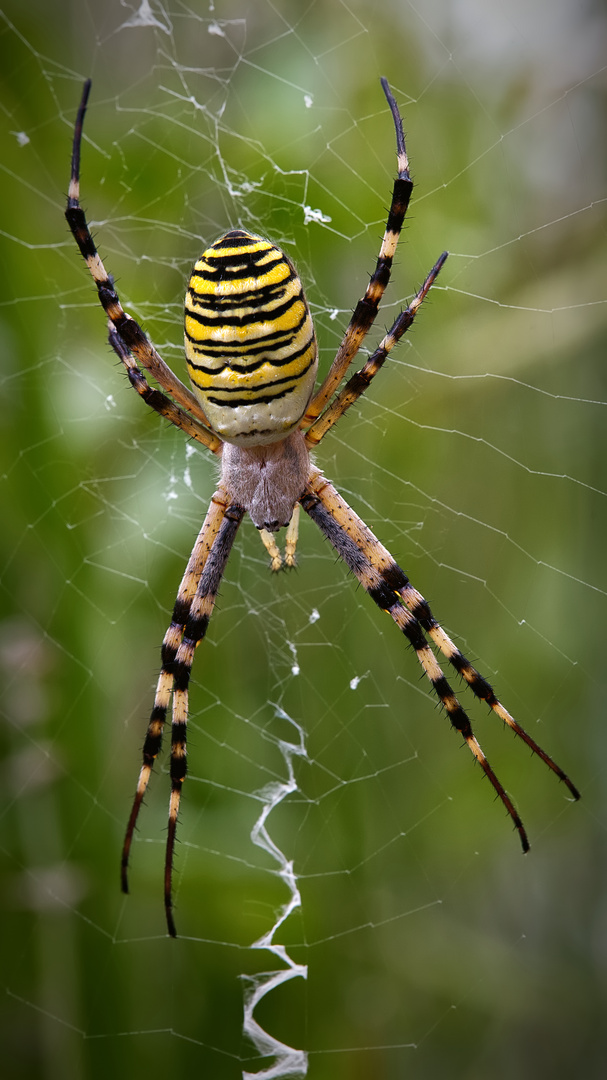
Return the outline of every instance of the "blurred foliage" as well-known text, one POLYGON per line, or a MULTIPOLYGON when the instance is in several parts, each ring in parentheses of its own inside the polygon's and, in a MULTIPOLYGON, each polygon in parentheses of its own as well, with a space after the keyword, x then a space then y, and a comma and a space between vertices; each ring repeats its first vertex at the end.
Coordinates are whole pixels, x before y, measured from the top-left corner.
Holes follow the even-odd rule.
POLYGON ((308 759, 294 761, 300 793, 272 815, 270 830, 299 873, 303 905, 277 935, 310 973, 266 997, 256 1015, 274 1036, 310 1051, 311 1078, 603 1076, 606 993, 604 622, 605 449, 604 118, 604 11, 590 3, 516 5, 507 17, 498 3, 409 6, 220 2, 167 7, 35 1, 2 13, 2 307, 0 311, 3 411, 2 619, 0 645, 4 692, 2 877, 3 1067, 6 1077, 140 1077, 204 1070, 218 1080, 261 1067, 242 1040, 242 974, 274 967, 275 957, 247 948, 270 928, 287 891, 248 837, 261 805, 254 793, 287 773, 275 740, 298 737, 277 706, 305 730, 308 759), (243 526, 210 632, 195 664, 190 751, 178 861, 178 941, 164 940, 161 869, 168 787, 163 767, 157 771, 134 853, 131 895, 125 903, 118 890, 118 858, 164 631, 178 582, 213 488, 214 466, 140 407, 104 342, 104 316, 63 219, 72 127, 83 77, 94 77, 82 168, 83 202, 125 305, 179 372, 183 282, 202 245, 237 223, 273 237, 296 261, 315 311, 323 366, 329 363, 378 249, 394 166, 393 132, 379 83, 387 75, 402 107, 416 188, 380 330, 446 246, 452 255, 417 324, 365 401, 324 444, 317 461, 387 545, 509 707, 579 784, 584 801, 570 807, 554 778, 477 706, 478 735, 524 816, 534 846, 523 860, 503 813, 433 702, 401 638, 354 584, 307 521, 302 525, 298 571, 271 580, 257 535, 243 526), (305 206, 331 221, 306 223, 305 206))

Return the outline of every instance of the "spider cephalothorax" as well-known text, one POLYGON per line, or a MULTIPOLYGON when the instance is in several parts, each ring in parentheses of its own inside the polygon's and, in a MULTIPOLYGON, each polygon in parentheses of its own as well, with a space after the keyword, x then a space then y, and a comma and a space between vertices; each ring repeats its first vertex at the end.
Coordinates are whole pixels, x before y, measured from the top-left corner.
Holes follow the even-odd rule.
POLYGON ((168 710, 172 704, 169 825, 165 861, 164 892, 168 931, 175 936, 172 903, 172 865, 181 788, 186 775, 186 734, 189 679, 195 651, 206 632, 227 560, 240 523, 247 512, 259 531, 275 571, 284 563, 273 535, 286 526, 284 564, 294 565, 300 505, 313 519, 381 610, 389 614, 412 646, 453 727, 459 731, 512 818, 525 852, 529 846, 526 831, 511 799, 493 771, 472 730, 471 724, 436 659, 430 641, 471 688, 562 780, 576 800, 580 794, 567 776, 510 715, 484 680, 434 619, 428 604, 387 551, 310 460, 309 453, 367 388, 390 352, 409 327, 448 256, 443 252, 421 287, 363 366, 340 386, 375 318, 391 272, 392 262, 412 190, 400 113, 385 78, 381 82, 395 124, 398 168, 386 228, 374 272, 363 297, 356 306, 329 372, 318 389, 314 389, 317 361, 316 338, 301 282, 290 260, 272 243, 242 230, 231 230, 209 247, 196 263, 189 281, 185 303, 185 349, 192 394, 162 360, 135 320, 123 310, 113 283, 98 254, 79 202, 80 144, 91 81, 86 82, 76 122, 66 218, 94 280, 109 324, 109 341, 125 367, 131 384, 148 405, 222 459, 220 480, 183 576, 162 650, 162 665, 143 749, 143 762, 122 851, 122 887, 128 892, 127 867, 137 817, 161 743, 168 710), (149 385, 141 366, 155 379, 161 390, 149 385))

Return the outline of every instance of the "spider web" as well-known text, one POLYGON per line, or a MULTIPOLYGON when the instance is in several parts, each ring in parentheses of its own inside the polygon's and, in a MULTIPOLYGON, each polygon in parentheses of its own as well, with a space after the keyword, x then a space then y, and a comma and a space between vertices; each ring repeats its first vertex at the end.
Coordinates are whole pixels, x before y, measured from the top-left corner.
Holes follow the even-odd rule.
POLYGON ((2 954, 7 1075, 95 1077, 203 1071, 219 1077, 500 1076, 600 1076, 605 1054, 605 688, 602 631, 605 619, 605 524, 604 13, 591 3, 480 4, 244 3, 72 3, 7 7, 2 12, 2 340, 5 448, 0 656, 4 689, 2 954), (163 936, 162 864, 168 794, 165 758, 156 771, 134 848, 129 898, 118 893, 118 859, 164 632, 181 574, 215 483, 214 462, 144 410, 109 354, 94 289, 62 221, 72 127, 83 78, 94 78, 81 167, 83 204, 127 310, 140 320, 171 367, 183 373, 180 323, 185 278, 200 249, 231 226, 271 236, 295 261, 308 291, 325 371, 376 258, 394 171, 393 129, 378 80, 386 74, 402 109, 416 187, 393 278, 371 347, 445 246, 451 255, 415 326, 363 401, 322 444, 317 462, 386 545, 514 715, 572 776, 584 798, 573 808, 553 776, 480 707, 469 702, 476 733, 523 815, 533 848, 523 860, 506 816, 434 702, 402 638, 350 578, 307 519, 302 524, 297 571, 273 576, 254 528, 243 525, 192 680, 189 757, 176 866, 177 942, 163 936))

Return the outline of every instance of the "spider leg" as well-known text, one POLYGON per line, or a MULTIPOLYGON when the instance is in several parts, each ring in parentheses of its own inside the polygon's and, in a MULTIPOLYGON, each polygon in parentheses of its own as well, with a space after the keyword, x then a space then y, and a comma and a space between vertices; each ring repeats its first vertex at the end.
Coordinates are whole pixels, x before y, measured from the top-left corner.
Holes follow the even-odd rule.
POLYGON ((489 683, 474 667, 460 651, 434 617, 427 601, 410 583, 406 574, 394 563, 397 579, 392 582, 413 616, 455 669, 464 679, 476 696, 487 703, 499 718, 513 730, 530 748, 559 778, 568 788, 575 800, 580 798, 580 792, 560 767, 518 723, 498 699, 489 683))
POLYGON ((135 796, 124 839, 121 864, 121 881, 123 892, 128 893, 128 865, 133 836, 140 808, 145 795, 154 763, 160 750, 167 712, 173 687, 175 658, 189 618, 193 600, 198 589, 202 573, 226 512, 227 499, 224 491, 220 487, 214 495, 189 560, 179 588, 170 625, 166 632, 162 647, 162 665, 158 680, 154 701, 143 749, 143 762, 138 781, 135 796))
POLYGON ((110 333, 110 342, 127 369, 131 381, 146 403, 212 450, 217 450, 220 444, 218 437, 208 430, 209 423, 195 396, 172 372, 153 347, 136 321, 123 310, 111 276, 107 272, 97 250, 88 226, 85 214, 80 205, 80 154, 83 124, 92 81, 86 80, 74 130, 70 184, 65 215, 71 231, 96 285, 100 301, 115 332, 110 333), (132 353, 142 365, 175 400, 182 409, 167 410, 164 395, 157 397, 137 386, 136 364, 126 362, 132 353), (191 418, 184 416, 183 410, 189 411, 199 424, 194 424, 191 418))
POLYGON ((183 431, 189 436, 204 445, 215 453, 219 453, 223 444, 219 438, 215 436, 196 419, 177 406, 174 401, 157 388, 151 387, 135 361, 112 321, 108 319, 108 341, 125 367, 130 383, 146 404, 183 431))
POLYGON ((395 181, 385 231, 375 269, 364 294, 356 306, 328 374, 310 402, 300 425, 306 429, 319 416, 336 390, 374 321, 385 290, 389 282, 394 255, 410 200, 413 184, 410 174, 400 113, 386 79, 382 77, 381 84, 392 113, 396 133, 398 174, 395 181))
POLYGON ((236 534, 245 512, 244 508, 232 504, 225 509, 220 525, 209 552, 189 612, 182 636, 172 663, 173 683, 173 700, 171 742, 171 790, 165 862, 164 887, 165 910, 168 932, 174 938, 176 933, 172 910, 172 874, 175 840, 182 785, 187 772, 186 747, 188 708, 188 688, 195 651, 205 635, 214 607, 219 587, 236 534))
POLYGON ((449 253, 443 252, 439 259, 426 278, 422 286, 406 309, 402 311, 375 351, 360 370, 354 374, 324 412, 306 432, 306 443, 310 448, 315 447, 330 429, 344 413, 367 389, 392 349, 412 325, 418 310, 439 273, 449 253))
POLYGON ((424 598, 411 587, 407 577, 369 529, 317 470, 313 468, 306 492, 300 501, 304 509, 317 524, 378 606, 392 617, 414 649, 423 669, 454 727, 459 731, 508 812, 518 832, 524 852, 530 848, 525 828, 512 800, 495 774, 473 732, 470 721, 447 680, 425 636, 426 631, 477 695, 493 706, 494 701, 499 707, 498 715, 507 722, 509 717, 513 729, 557 774, 567 785, 576 799, 579 793, 563 772, 509 715, 497 700, 491 688, 456 648, 434 619, 424 598))

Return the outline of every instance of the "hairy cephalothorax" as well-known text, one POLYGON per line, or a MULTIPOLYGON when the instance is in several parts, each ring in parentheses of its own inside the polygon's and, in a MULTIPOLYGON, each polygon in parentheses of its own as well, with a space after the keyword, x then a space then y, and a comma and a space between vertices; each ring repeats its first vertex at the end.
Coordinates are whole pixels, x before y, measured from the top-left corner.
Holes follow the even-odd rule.
POLYGON ((225 442, 222 449, 221 482, 225 488, 228 499, 244 508, 257 528, 272 532, 289 525, 295 507, 305 490, 310 474, 310 457, 303 432, 299 428, 279 441, 255 446, 241 446, 225 442))

